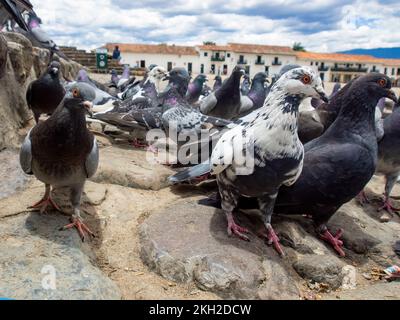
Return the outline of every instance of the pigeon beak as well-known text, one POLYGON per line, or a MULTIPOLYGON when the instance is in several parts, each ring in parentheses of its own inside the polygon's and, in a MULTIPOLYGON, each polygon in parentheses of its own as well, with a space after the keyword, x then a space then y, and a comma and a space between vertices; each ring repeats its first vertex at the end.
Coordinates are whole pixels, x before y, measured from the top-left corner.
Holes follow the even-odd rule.
POLYGON ((59 69, 54 67, 54 68, 51 69, 51 73, 55 75, 57 75, 59 71, 59 69))
POLYGON ((398 99, 394 91, 392 90, 387 90, 387 94, 386 97, 391 100, 395 102, 395 103, 399 103, 400 101, 400 99, 398 99))
POLYGON ((86 112, 87 112, 90 117, 93 117, 93 110, 92 112, 93 107, 93 103, 89 101, 84 101, 83 104, 84 107, 86 112))
POLYGON ((166 73, 164 79, 163 77, 162 81, 166 81, 170 80, 170 76, 169 73, 166 73))
POLYGON ((317 93, 319 98, 326 103, 330 102, 329 101, 329 99, 322 87, 320 88, 315 89, 317 93))

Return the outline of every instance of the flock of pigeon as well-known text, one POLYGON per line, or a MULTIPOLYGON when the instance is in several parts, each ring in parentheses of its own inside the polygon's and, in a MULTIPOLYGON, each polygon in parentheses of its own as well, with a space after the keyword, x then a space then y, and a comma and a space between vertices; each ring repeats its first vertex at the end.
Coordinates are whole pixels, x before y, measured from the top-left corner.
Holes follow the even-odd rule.
MULTIPOLYGON (((272 215, 277 214, 307 215, 313 219, 317 234, 334 248, 340 256, 345 256, 341 238, 343 229, 334 234, 327 229, 327 222, 343 204, 358 196, 361 202, 368 201, 363 190, 375 173, 385 174, 386 182, 382 221, 389 221, 397 210, 390 203, 391 192, 400 174, 400 113, 399 102, 393 90, 390 78, 380 73, 370 73, 352 80, 342 88, 337 84, 331 96, 326 95, 321 78, 312 68, 287 64, 269 85, 268 74, 259 73, 251 80, 240 66, 236 67, 224 82, 218 75, 212 88, 207 85, 207 76, 201 74, 192 80, 185 68, 174 68, 168 72, 160 66, 152 65, 143 80, 135 80, 127 66, 120 77, 114 70, 109 83, 101 84, 91 79, 85 70, 80 71, 75 82, 66 82, 60 78, 61 65, 54 57, 41 77, 30 84, 26 96, 28 105, 34 115, 36 125, 28 134, 21 148, 20 163, 25 173, 34 175, 45 184, 45 194, 42 200, 31 207, 42 212, 49 206, 60 210, 51 197, 52 188, 69 187, 73 213, 71 223, 62 229, 76 228, 82 239, 87 235, 94 236, 93 232, 84 224, 80 214, 80 203, 85 181, 94 175, 99 163, 99 152, 96 139, 88 128, 87 122, 99 122, 104 127, 111 124, 123 131, 131 132, 137 129, 148 131, 153 129, 164 130, 167 135, 171 126, 176 126, 178 132, 199 137, 204 129, 216 131, 209 139, 210 157, 203 163, 181 170, 169 179, 172 184, 216 179, 219 191, 216 198, 206 202, 221 208, 226 215, 229 234, 248 241, 247 230, 236 223, 233 215, 236 210, 258 208, 262 214, 265 230, 262 234, 280 255, 284 254, 272 225, 272 215), (394 102, 393 112, 383 118, 386 98, 394 102), (40 121, 41 114, 49 114, 48 120, 40 121), (167 84, 164 90, 161 85, 165 80, 167 84)), ((40 22, 28 0, 1 0, 0 17, 2 26, 11 17, 15 23, 7 23, 8 28, 24 33, 59 56, 57 46, 40 31, 40 22), (23 8, 28 14, 28 25, 20 13, 23 8)), ((136 147, 143 145, 135 140, 136 147)))

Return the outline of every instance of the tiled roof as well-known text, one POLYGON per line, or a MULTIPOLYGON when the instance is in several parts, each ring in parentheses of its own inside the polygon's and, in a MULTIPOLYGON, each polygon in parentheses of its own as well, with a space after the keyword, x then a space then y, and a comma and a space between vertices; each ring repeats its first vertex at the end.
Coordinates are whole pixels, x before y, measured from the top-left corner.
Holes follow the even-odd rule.
POLYGON ((386 66, 393 66, 400 67, 400 59, 380 59, 381 63, 382 63, 386 66))
POLYGON ((230 46, 226 45, 201 45, 197 47, 204 51, 232 51, 230 46))
POLYGON ((228 43, 228 45, 231 49, 231 51, 239 53, 243 53, 264 54, 284 54, 295 55, 295 50, 294 52, 292 48, 284 46, 276 46, 262 45, 250 44, 232 43, 228 43))
POLYGON ((338 62, 355 62, 374 63, 378 63, 380 60, 372 56, 364 55, 351 55, 347 54, 327 53, 304 52, 297 52, 296 54, 298 59, 305 60, 327 61, 338 62))
POLYGON ((194 47, 188 46, 182 46, 161 44, 157 45, 143 44, 133 44, 113 43, 109 43, 104 46, 111 52, 113 51, 115 46, 119 46, 121 52, 136 53, 164 54, 177 55, 192 55, 194 56, 199 54, 194 47))

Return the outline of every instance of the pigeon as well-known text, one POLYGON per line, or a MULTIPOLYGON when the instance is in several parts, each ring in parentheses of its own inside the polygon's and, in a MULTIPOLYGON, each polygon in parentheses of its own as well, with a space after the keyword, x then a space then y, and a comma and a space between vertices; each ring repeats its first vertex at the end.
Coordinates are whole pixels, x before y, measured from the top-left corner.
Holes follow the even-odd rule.
POLYGON ((4 25, 9 18, 16 22, 21 29, 27 32, 30 31, 28 26, 26 22, 23 17, 22 12, 26 10, 31 11, 33 7, 29 0, 0 0, 0 26, 4 25))
POLYGON ((124 90, 127 83, 129 82, 130 78, 130 69, 129 65, 125 65, 124 68, 123 73, 119 79, 119 80, 117 83, 117 88, 121 89, 122 91, 124 90))
POLYGON ((51 197, 51 188, 70 187, 70 198, 73 209, 72 222, 62 229, 76 228, 82 240, 85 241, 85 234, 93 235, 89 228, 84 224, 80 215, 80 203, 85 181, 94 175, 99 163, 99 151, 95 137, 87 129, 85 117, 86 112, 90 112, 92 104, 87 100, 92 100, 95 94, 92 88, 84 87, 78 82, 71 89, 49 119, 45 122, 40 123, 29 132, 20 150, 20 163, 23 170, 26 174, 34 175, 39 180, 45 184, 45 194, 42 200, 30 207, 44 213, 49 205, 60 211, 58 206, 51 197))
POLYGON ((98 83, 91 79, 90 78, 85 70, 81 69, 78 73, 77 77, 76 82, 73 82, 67 84, 66 86, 67 90, 71 88, 71 86, 74 86, 77 82, 79 83, 84 83, 88 84, 92 86, 95 92, 96 96, 93 102, 93 104, 97 106, 101 106, 114 101, 117 99, 111 95, 107 92, 104 90, 106 90, 105 86, 101 86, 101 88, 98 87, 98 83))
POLYGON ((214 80, 215 80, 213 88, 213 91, 216 91, 221 88, 222 84, 222 80, 221 76, 217 75, 219 76, 216 76, 214 80))
POLYGON ((331 100, 341 89, 341 84, 337 82, 338 83, 335 83, 333 90, 329 98, 331 100))
POLYGON ((399 209, 394 208, 390 201, 390 197, 392 190, 400 175, 400 108, 395 108, 392 114, 384 120, 384 134, 378 145, 378 151, 379 159, 376 173, 384 175, 386 179, 385 190, 384 197, 385 195, 383 206, 378 211, 386 210, 387 212, 382 215, 381 220, 383 222, 389 221, 393 217, 393 213, 399 211, 399 209))
POLYGON ((189 84, 189 86, 188 90, 186 94, 186 100, 190 103, 188 104, 193 104, 197 102, 202 94, 203 90, 203 87, 206 81, 208 81, 207 76, 203 74, 200 74, 194 79, 192 83, 189 84))
POLYGON ((111 84, 115 86, 116 88, 118 84, 120 77, 119 79, 118 72, 114 69, 112 69, 111 72, 111 84))
POLYGON ((60 72, 61 66, 58 61, 52 61, 45 72, 36 80, 31 83, 27 89, 26 98, 28 106, 33 112, 36 123, 39 122, 40 115, 44 113, 49 114, 53 113, 56 109, 64 97, 66 91, 60 81, 60 72))
POLYGON ((160 93, 160 82, 168 77, 168 72, 162 67, 158 66, 154 66, 142 81, 138 81, 131 84, 118 96, 122 100, 127 100, 131 98, 132 101, 139 96, 143 96, 150 95, 151 97, 156 96, 160 93), (137 96, 135 96, 143 87, 143 92, 137 96))
POLYGON ((250 91, 251 84, 250 82, 250 78, 248 74, 245 74, 243 77, 243 81, 241 87, 241 93, 243 96, 247 96, 250 91))
POLYGON ((234 68, 232 75, 224 82, 221 88, 211 94, 200 102, 200 109, 203 114, 225 119, 230 120, 236 117, 240 114, 241 108, 243 113, 244 111, 242 105, 240 87, 240 82, 241 78, 244 74, 244 69, 238 66, 234 68))
POLYGON ((249 240, 245 234, 247 230, 237 225, 234 220, 232 212, 236 209, 240 196, 257 198, 267 232, 266 236, 270 244, 274 245, 279 254, 284 254, 271 224, 274 205, 279 189, 283 185, 292 185, 301 174, 303 163, 304 150, 297 133, 297 119, 299 105, 304 98, 311 96, 327 99, 320 77, 310 68, 303 67, 291 70, 284 74, 274 85, 262 108, 258 109, 243 119, 242 123, 227 131, 218 142, 209 161, 179 173, 169 179, 173 184, 210 173, 216 175, 220 195, 222 199, 222 208, 228 220, 228 234, 234 234, 243 240, 249 240))

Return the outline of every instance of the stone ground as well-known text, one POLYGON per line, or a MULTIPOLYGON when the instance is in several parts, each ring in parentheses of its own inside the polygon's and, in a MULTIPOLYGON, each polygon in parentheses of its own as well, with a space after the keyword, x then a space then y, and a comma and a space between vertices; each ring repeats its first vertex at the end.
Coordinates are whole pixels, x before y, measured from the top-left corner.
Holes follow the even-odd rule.
MULTIPOLYGON (((44 186, 33 178, 25 176, 18 167, 18 155, 16 150, 8 149, 0 152, 0 173, 6 180, 0 191, 0 296, 39 299, 238 299, 400 299, 400 287, 398 282, 388 283, 375 272, 400 262, 392 248, 400 233, 399 216, 389 223, 381 224, 376 209, 383 187, 383 178, 375 177, 366 190, 373 202, 363 208, 353 201, 341 208, 329 224, 332 229, 344 228, 346 258, 341 259, 324 243, 316 238, 310 221, 303 217, 275 217, 274 224, 280 236, 286 256, 282 258, 259 237, 256 231, 261 227, 258 212, 244 212, 237 215, 238 221, 252 231, 249 243, 227 236, 224 215, 218 210, 196 203, 213 192, 215 185, 211 183, 193 186, 168 187, 166 178, 174 171, 169 167, 147 162, 145 150, 135 150, 128 141, 116 140, 97 133, 101 148, 101 165, 95 177, 87 183, 82 207, 84 218, 97 237, 82 243, 74 230, 58 231, 68 220, 71 210, 67 197, 67 190, 55 190, 55 199, 65 213, 51 212, 42 215, 25 209, 43 196, 44 186), (56 290, 44 290, 42 283, 53 266, 56 272, 56 290)), ((400 188, 396 185, 393 196, 400 196, 400 188)))

